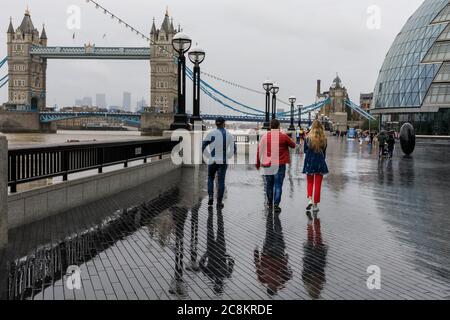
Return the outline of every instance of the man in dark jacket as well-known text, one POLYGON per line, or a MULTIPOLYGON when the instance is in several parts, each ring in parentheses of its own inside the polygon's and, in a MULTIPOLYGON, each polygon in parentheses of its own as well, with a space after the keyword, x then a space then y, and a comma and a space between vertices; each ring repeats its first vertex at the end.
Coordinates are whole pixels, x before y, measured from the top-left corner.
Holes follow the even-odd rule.
POLYGON ((395 146, 396 140, 395 142, 394 132, 391 132, 388 137, 386 142, 387 142, 388 147, 389 159, 392 159, 395 146))
POLYGON ((385 144, 386 144, 387 137, 385 133, 386 132, 382 132, 378 135, 379 149, 379 158, 383 157, 384 152, 385 148, 385 144))
POLYGON ((225 128, 225 119, 219 116, 216 120, 217 129, 210 131, 203 142, 202 148, 202 152, 205 152, 205 149, 209 149, 210 155, 208 158, 208 188, 209 200, 208 205, 212 206, 214 202, 214 185, 215 177, 218 176, 218 187, 217 206, 223 208, 223 201, 225 189, 225 180, 228 164, 236 153, 236 147, 234 137, 225 128))

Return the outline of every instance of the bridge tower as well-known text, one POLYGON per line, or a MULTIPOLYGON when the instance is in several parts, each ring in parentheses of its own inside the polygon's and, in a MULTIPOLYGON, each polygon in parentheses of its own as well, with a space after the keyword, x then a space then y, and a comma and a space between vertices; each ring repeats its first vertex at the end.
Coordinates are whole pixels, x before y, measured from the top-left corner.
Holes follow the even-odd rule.
POLYGON ((330 98, 331 102, 330 111, 333 113, 339 113, 346 112, 346 104, 345 102, 348 97, 347 89, 342 85, 342 82, 339 76, 340 75, 337 75, 333 82, 333 83, 330 89, 330 98))
POLYGON ((167 9, 162 25, 160 29, 156 28, 154 19, 150 35, 151 41, 151 57, 150 61, 151 71, 151 93, 150 106, 153 111, 159 113, 173 113, 177 104, 177 67, 173 58, 175 53, 172 44, 172 40, 177 31, 175 29, 173 25, 173 19, 170 19, 169 14, 167 9))
POLYGON ((30 13, 27 9, 20 25, 17 29, 14 29, 11 19, 7 33, 8 70, 9 79, 8 102, 7 107, 14 110, 26 110, 37 111, 45 109, 46 105, 46 72, 47 64, 46 59, 32 56, 29 52, 33 46, 47 46, 47 38, 44 25, 41 33, 35 28, 31 19, 30 13))
POLYGON ((332 84, 329 91, 323 94, 320 94, 320 88, 318 84, 318 98, 326 96, 330 98, 330 103, 325 106, 321 111, 322 114, 329 117, 332 122, 333 122, 334 130, 339 131, 346 132, 348 124, 348 116, 347 112, 346 101, 348 98, 348 94, 347 89, 343 86, 342 81, 338 74, 332 84))

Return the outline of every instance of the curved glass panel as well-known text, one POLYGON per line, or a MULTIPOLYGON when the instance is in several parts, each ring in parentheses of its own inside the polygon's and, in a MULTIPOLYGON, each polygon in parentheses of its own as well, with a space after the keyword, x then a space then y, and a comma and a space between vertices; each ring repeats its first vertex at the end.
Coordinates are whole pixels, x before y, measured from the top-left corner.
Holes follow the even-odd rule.
POLYGON ((420 64, 434 43, 447 25, 445 24, 431 24, 436 17, 448 4, 448 0, 426 0, 410 18, 398 35, 387 54, 379 75, 374 92, 374 99, 373 106, 376 108, 385 108, 420 107, 429 88, 440 67, 441 63, 431 64, 420 64))
POLYGON ((450 63, 446 63, 442 65, 442 66, 433 82, 450 82, 450 63))
POLYGON ((441 62, 445 60, 450 60, 450 42, 443 42, 441 43, 435 43, 429 52, 426 56, 423 61, 424 63, 435 62, 441 62))
POLYGON ((424 104, 429 105, 435 105, 450 104, 450 84, 433 84, 430 88, 429 92, 424 102, 424 104))
POLYGON ((450 21, 450 5, 447 5, 439 14, 434 20, 433 23, 437 23, 448 22, 450 21))
POLYGON ((441 41, 450 40, 450 24, 449 27, 448 25, 444 31, 443 31, 438 40, 441 41))

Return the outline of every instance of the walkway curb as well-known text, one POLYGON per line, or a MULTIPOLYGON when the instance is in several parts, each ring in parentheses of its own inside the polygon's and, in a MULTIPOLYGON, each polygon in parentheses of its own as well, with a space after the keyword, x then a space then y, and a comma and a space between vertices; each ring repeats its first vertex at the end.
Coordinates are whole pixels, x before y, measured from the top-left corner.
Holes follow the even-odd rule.
POLYGON ((8 142, 5 136, 0 134, 0 248, 4 247, 8 241, 8 185, 7 181, 8 165, 8 142))

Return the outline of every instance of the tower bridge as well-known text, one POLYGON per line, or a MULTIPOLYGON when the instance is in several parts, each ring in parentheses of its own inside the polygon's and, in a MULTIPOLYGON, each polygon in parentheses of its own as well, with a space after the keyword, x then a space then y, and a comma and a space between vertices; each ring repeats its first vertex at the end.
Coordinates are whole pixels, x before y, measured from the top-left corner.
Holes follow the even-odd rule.
POLYGON ((4 105, 6 110, 22 112, 11 114, 0 110, 0 129, 5 132, 48 131, 53 131, 57 128, 49 122, 42 121, 38 113, 46 110, 47 84, 47 61, 52 59, 111 60, 141 60, 150 62, 150 73, 151 85, 149 94, 151 98, 151 105, 160 113, 172 113, 176 107, 177 99, 177 69, 171 54, 172 47, 171 43, 176 31, 167 11, 161 27, 157 30, 154 19, 150 35, 152 41, 148 47, 98 47, 90 43, 81 47, 59 46, 48 46, 48 40, 45 25, 40 32, 34 26, 30 13, 27 9, 20 25, 16 29, 11 18, 7 32, 7 56, 8 74, 2 80, 1 87, 8 82, 8 100, 4 105), (162 46, 168 49, 166 53, 158 49, 162 46))
MULTIPOLYGON (((0 87, 8 83, 8 101, 5 105, 8 112, 0 111, 0 130, 4 132, 52 132, 56 130, 55 122, 74 118, 103 117, 122 121, 128 125, 139 126, 144 135, 148 130, 149 134, 159 133, 159 129, 155 131, 153 127, 164 128, 172 122, 171 114, 177 109, 177 66, 175 61, 172 40, 177 31, 167 11, 160 28, 156 28, 155 19, 150 30, 150 45, 146 47, 98 47, 90 43, 81 47, 59 46, 49 46, 45 26, 40 33, 35 27, 27 10, 19 27, 15 28, 11 19, 7 33, 8 57, 1 62, 0 67, 7 61, 9 74, 0 80, 0 87), (150 62, 150 90, 152 113, 136 114, 84 112, 46 112, 47 83, 47 61, 54 59, 141 60, 150 62), (148 117, 142 121, 142 117, 148 117)), ((322 93, 318 87, 317 102, 303 109, 302 114, 308 114, 319 111, 341 126, 347 128, 347 113, 355 112, 369 119, 374 119, 371 115, 349 100, 346 90, 338 76, 329 91, 322 93)), ((246 122, 264 122, 264 112, 259 108, 249 107, 222 93, 201 79, 201 91, 210 99, 224 109, 220 114, 229 121, 246 122), (229 116, 225 109, 232 110, 234 114, 229 116)), ((277 114, 280 122, 290 123, 290 111, 277 114)), ((214 120, 218 115, 212 114, 202 114, 204 120, 214 120)), ((188 67, 187 77, 192 78, 192 73, 188 67)), ((307 123, 312 122, 309 115, 307 123)))

